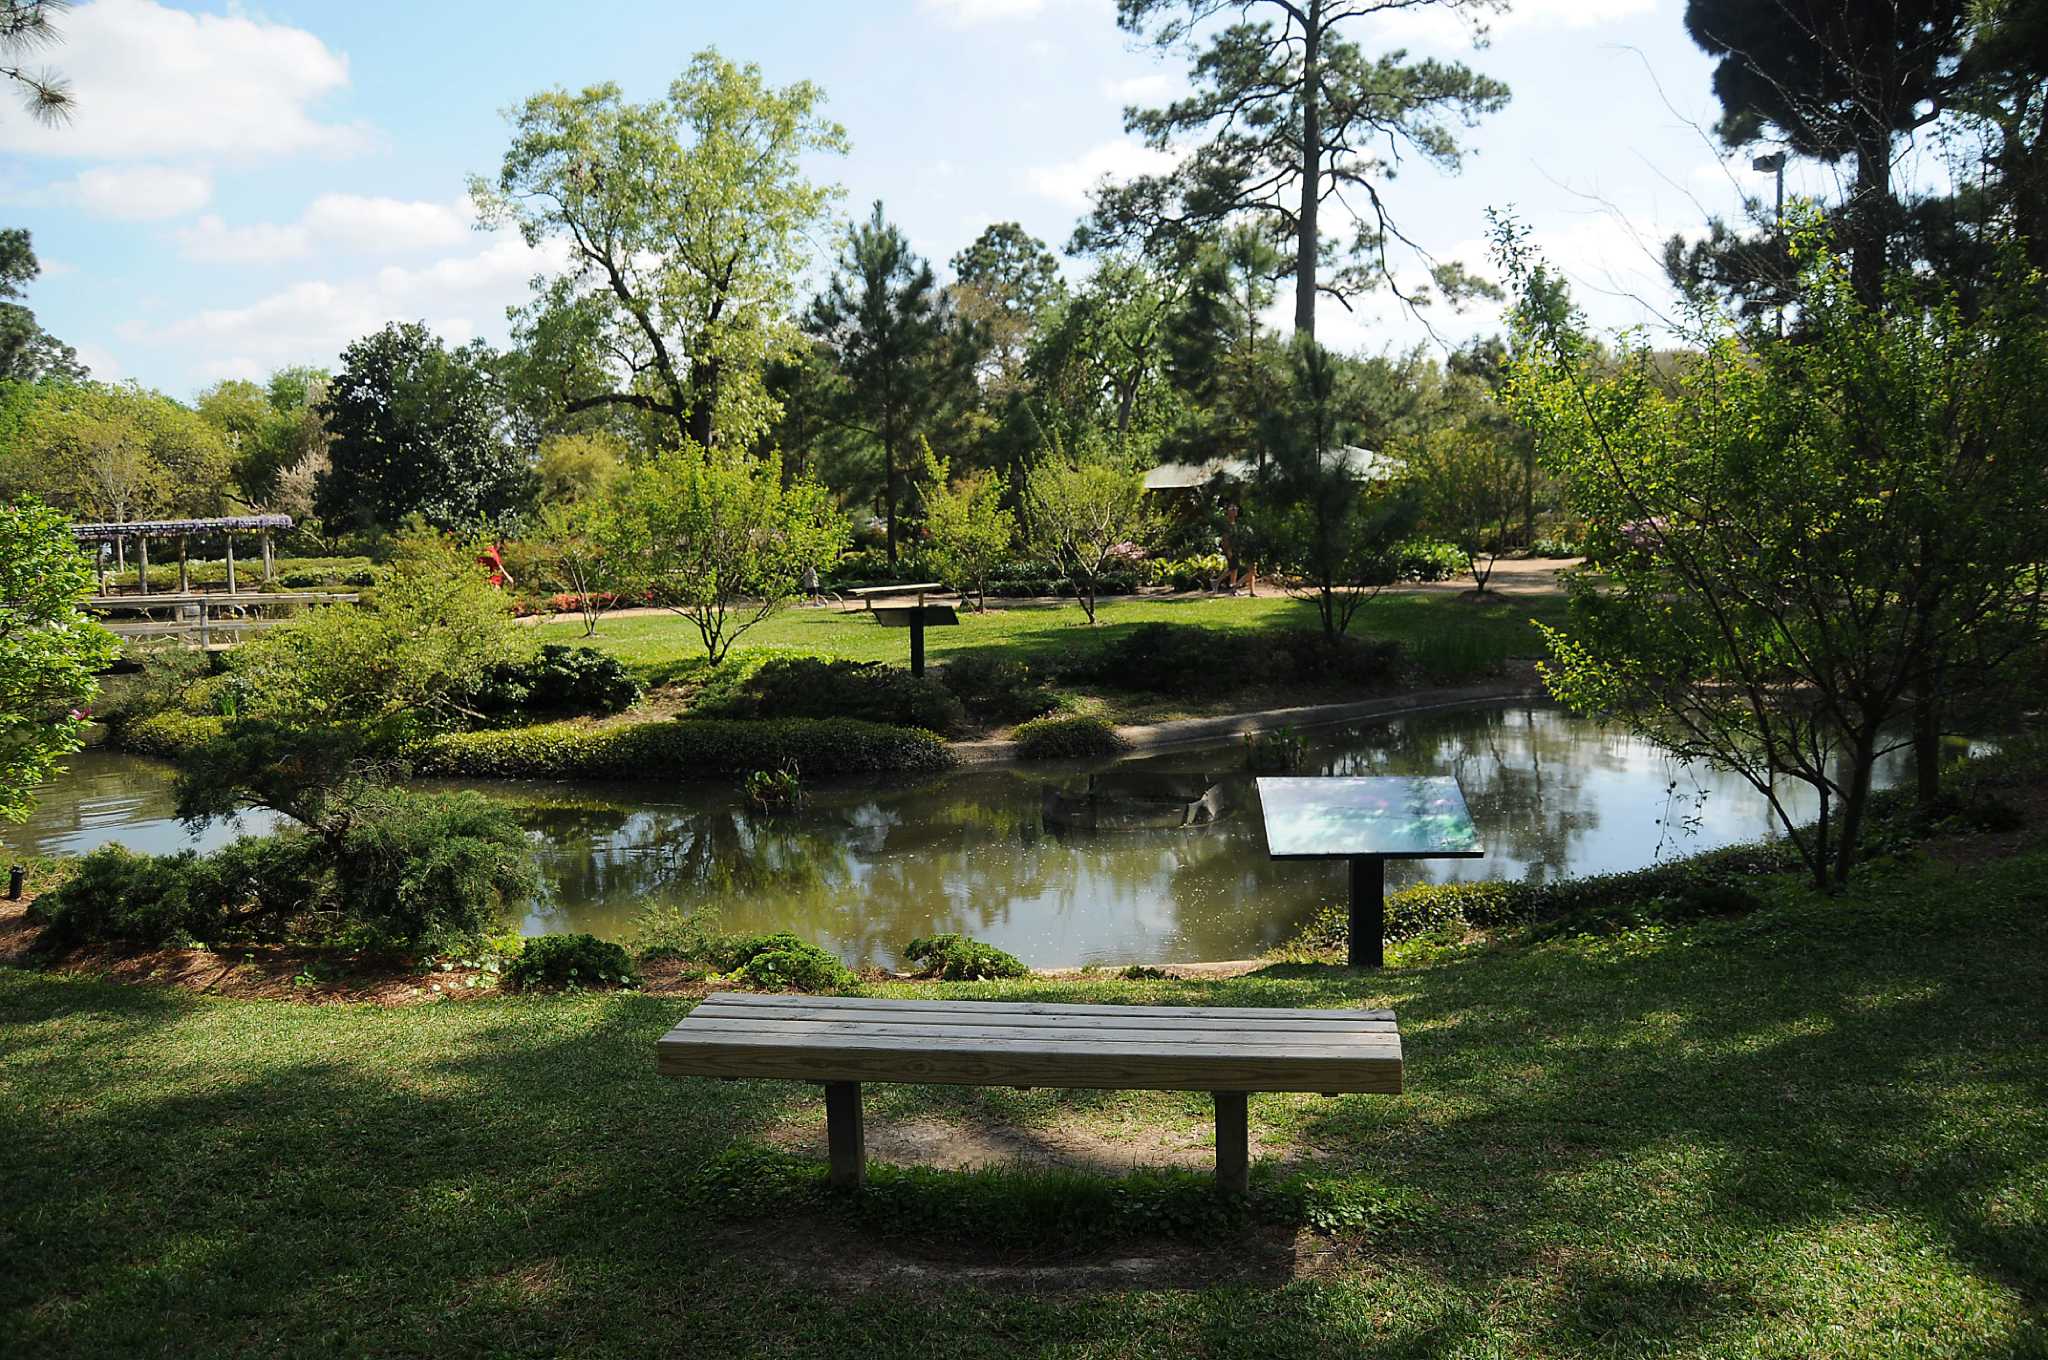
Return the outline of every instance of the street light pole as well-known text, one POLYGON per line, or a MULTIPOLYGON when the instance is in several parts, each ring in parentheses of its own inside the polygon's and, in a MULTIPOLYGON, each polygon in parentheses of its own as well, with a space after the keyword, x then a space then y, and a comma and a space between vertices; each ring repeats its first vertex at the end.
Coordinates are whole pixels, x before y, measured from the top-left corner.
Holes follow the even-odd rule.
MULTIPOLYGON (((1752 164, 1754 170, 1775 172, 1774 227, 1782 237, 1784 229, 1783 213, 1784 193, 1784 177, 1787 155, 1783 150, 1754 158, 1752 164)), ((1782 300, 1776 309, 1776 328, 1778 337, 1782 340, 1784 333, 1784 310, 1782 300)))

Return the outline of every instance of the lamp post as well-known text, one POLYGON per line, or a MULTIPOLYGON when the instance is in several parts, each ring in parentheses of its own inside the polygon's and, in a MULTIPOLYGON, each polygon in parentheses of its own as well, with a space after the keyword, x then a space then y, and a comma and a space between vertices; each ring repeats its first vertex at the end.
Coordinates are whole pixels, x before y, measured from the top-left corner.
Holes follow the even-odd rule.
MULTIPOLYGON (((1752 162, 1752 170, 1775 173, 1774 228, 1782 236, 1783 230, 1784 174, 1788 154, 1781 150, 1754 158, 1752 162)), ((1776 328, 1778 337, 1782 340, 1784 332, 1784 310, 1782 300, 1776 309, 1776 328)))

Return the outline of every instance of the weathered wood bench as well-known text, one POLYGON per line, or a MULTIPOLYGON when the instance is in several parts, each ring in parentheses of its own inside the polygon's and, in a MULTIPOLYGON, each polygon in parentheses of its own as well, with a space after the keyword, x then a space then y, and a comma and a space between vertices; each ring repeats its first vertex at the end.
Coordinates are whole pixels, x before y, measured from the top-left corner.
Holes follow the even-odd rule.
POLYGON ((1247 1092, 1400 1093, 1403 1082, 1402 1046, 1392 1011, 1066 1005, 715 993, 707 998, 658 1042, 658 1070, 663 1076, 803 1080, 824 1084, 832 1183, 858 1187, 865 1169, 861 1082, 1072 1088, 1209 1091, 1215 1100, 1217 1182, 1224 1191, 1244 1193, 1248 1175, 1247 1092))

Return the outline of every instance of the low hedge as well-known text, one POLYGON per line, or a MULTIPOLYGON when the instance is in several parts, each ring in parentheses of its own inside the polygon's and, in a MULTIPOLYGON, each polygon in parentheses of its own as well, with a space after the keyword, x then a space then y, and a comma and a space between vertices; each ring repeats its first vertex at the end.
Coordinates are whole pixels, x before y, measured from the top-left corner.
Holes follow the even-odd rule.
POLYGON ((928 731, 842 719, 680 719, 600 727, 563 723, 438 735, 411 752, 420 773, 480 777, 560 779, 733 779, 755 770, 794 766, 807 778, 890 772, 929 773, 950 767, 954 758, 942 739, 928 731))
POLYGON ((642 980, 624 948, 585 933, 545 935, 529 938, 505 968, 504 975, 507 984, 519 990, 621 988, 637 987, 642 980))
POLYGON ((692 711, 710 717, 757 719, 781 717, 822 719, 844 717, 893 726, 912 727, 944 732, 958 728, 966 718, 961 702, 939 681, 882 663, 835 660, 812 656, 774 656, 734 683, 719 690, 710 685, 698 696, 692 711))
MULTIPOLYGON (((1741 880, 1797 868, 1796 852, 1784 841, 1737 845, 1631 871, 1565 878, 1544 882, 1480 880, 1415 885, 1387 895, 1384 938, 1391 943, 1438 933, 1532 925, 1542 933, 1603 931, 1649 924, 1672 924, 1752 910, 1762 902, 1741 880)), ((1343 949, 1348 943, 1348 909, 1341 903, 1322 907, 1288 944, 1287 949, 1314 952, 1343 949)))
POLYGON ((1013 736, 1020 757, 1027 760, 1076 759, 1117 754, 1126 749, 1128 745, 1105 719, 1091 716, 1046 717, 1025 723, 1015 729, 1013 736))
POLYGON ((1071 656, 1060 668, 1063 678, 1121 690, 1174 696, 1216 694, 1257 685, 1341 684, 1367 686, 1385 683, 1399 674, 1400 648, 1391 642, 1346 636, 1331 640, 1318 631, 1290 628, 1237 632, 1187 624, 1156 622, 1121 629, 1098 651, 1071 656))

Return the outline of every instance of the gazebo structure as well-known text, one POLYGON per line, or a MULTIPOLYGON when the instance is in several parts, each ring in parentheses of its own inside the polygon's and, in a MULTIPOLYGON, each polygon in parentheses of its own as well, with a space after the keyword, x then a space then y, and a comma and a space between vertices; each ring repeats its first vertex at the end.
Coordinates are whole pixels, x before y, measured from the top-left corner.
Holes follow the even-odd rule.
MULTIPOLYGON (((193 535, 223 535, 226 542, 227 593, 237 593, 235 534, 254 534, 259 537, 264 583, 274 579, 273 533, 292 528, 294 520, 283 513, 171 520, 73 524, 72 533, 82 543, 120 545, 132 539, 136 545, 139 570, 139 594, 148 596, 149 543, 153 539, 176 539, 178 544, 179 594, 190 594, 188 559, 189 538, 193 535)), ((100 591, 105 596, 105 567, 100 564, 100 591)))

